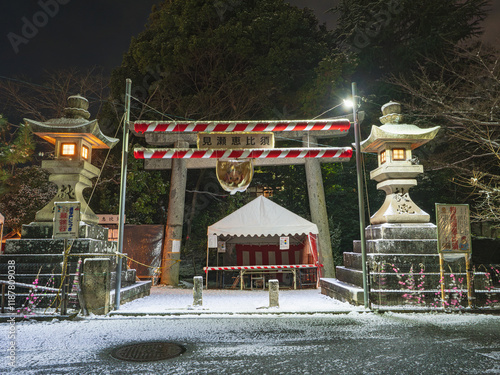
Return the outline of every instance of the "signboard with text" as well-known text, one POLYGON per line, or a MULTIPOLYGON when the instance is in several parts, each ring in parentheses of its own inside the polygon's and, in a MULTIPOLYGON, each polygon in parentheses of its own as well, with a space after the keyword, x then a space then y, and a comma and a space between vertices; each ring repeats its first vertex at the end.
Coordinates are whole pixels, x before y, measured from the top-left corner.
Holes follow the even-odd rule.
POLYGON ((198 133, 198 137, 197 141, 198 149, 270 149, 274 148, 274 133, 270 132, 264 132, 256 133, 258 132, 246 133, 198 133))
POLYGON ((280 239, 280 250, 288 250, 290 248, 289 241, 289 236, 281 236, 280 239))
POLYGON ((54 202, 54 219, 53 238, 69 238, 73 239, 78 238, 80 217, 80 202, 70 201, 72 202, 54 202))
POLYGON ((219 241, 218 244, 218 253, 225 253, 226 251, 226 242, 224 241, 219 241))
POLYGON ((440 204, 436 204, 436 219, 438 238, 438 249, 439 253, 471 253, 470 219, 469 206, 465 204, 460 205, 440 204))
POLYGON ((114 224, 118 225, 119 223, 119 215, 107 214, 98 214, 97 216, 99 220, 99 224, 114 224))

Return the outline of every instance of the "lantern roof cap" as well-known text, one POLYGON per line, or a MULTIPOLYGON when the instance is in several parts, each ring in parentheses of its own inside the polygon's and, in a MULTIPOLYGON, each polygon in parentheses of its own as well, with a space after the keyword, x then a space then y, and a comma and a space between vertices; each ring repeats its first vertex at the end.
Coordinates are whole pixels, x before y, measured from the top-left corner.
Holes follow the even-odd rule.
POLYGON ((401 104, 394 102, 390 102, 382 106, 382 110, 383 116, 379 118, 383 125, 379 126, 373 125, 369 137, 360 144, 362 152, 377 152, 384 148, 385 142, 410 144, 411 150, 419 147, 431 140, 436 136, 441 126, 426 128, 421 128, 415 125, 402 123, 403 119, 401 112, 401 104))
POLYGON ((79 95, 75 95, 68 98, 68 107, 64 109, 64 117, 52 119, 44 122, 27 119, 24 120, 33 133, 50 143, 55 144, 57 138, 82 138, 89 142, 92 148, 101 149, 108 149, 114 147, 120 139, 109 137, 102 133, 97 120, 89 120, 90 114, 87 110, 89 105, 88 100, 79 95))

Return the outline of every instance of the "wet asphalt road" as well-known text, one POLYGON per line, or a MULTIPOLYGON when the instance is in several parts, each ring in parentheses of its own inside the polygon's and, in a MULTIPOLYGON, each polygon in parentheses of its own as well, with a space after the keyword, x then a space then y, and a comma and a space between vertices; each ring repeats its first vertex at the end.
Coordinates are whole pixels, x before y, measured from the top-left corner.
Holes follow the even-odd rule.
POLYGON ((7 346, 8 323, 0 323, 0 344, 3 350, 0 359, 1 373, 32 374, 500 374, 500 316, 457 314, 380 314, 354 312, 349 314, 276 316, 150 317, 133 318, 127 317, 97 318, 78 321, 30 322, 16 323, 16 339, 15 367, 8 367, 7 346), (121 361, 111 357, 111 350, 125 344, 150 341, 165 341, 182 345, 187 351, 173 359, 143 363, 121 361))

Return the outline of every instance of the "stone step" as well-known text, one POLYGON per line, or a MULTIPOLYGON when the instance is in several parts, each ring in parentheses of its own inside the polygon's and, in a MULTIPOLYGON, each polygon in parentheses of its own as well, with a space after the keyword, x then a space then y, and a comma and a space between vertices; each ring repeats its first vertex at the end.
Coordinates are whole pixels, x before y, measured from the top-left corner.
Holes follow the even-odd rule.
POLYGON ((61 262, 63 258, 62 252, 58 254, 0 254, 0 266, 4 264, 9 264, 8 261, 13 260, 15 265, 22 263, 34 263, 32 262, 42 263, 61 262))
MULTIPOLYGON (((366 249, 367 253, 397 254, 437 254, 437 239, 384 239, 382 240, 366 240, 366 249)), ((361 244, 360 240, 355 240, 353 243, 353 251, 361 254, 361 244)))
MULTIPOLYGON (((6 241, 4 255, 17 254, 61 254, 64 250, 64 240, 60 239, 20 239, 6 241)), ((116 252, 117 246, 116 242, 91 239, 76 239, 74 240, 68 240, 68 246, 71 245, 71 253, 96 253, 113 254, 116 252)))
MULTIPOLYGON (((33 289, 26 287, 16 286, 14 290, 15 298, 15 306, 16 310, 22 309, 27 306, 34 305, 39 308, 50 306, 58 293, 51 291, 44 291, 39 289, 35 289, 33 283, 35 275, 16 275, 16 282, 33 285, 33 289), (30 304, 30 300, 35 303, 30 304)), ((143 282, 136 282, 136 275, 135 270, 122 271, 122 290, 121 294, 123 297, 122 303, 147 295, 149 295, 149 290, 151 286, 151 281, 143 282)), ((42 287, 59 288, 60 284, 60 275, 38 275, 38 285, 42 287), (53 282, 49 284, 46 281, 52 278, 53 282)), ((69 292, 73 293, 74 277, 74 273, 69 276, 69 292)), ((111 276, 113 282, 110 289, 112 295, 114 295, 115 287, 114 283, 116 278, 116 273, 112 271, 111 276)), ((69 307, 76 308, 80 308, 76 296, 73 296, 73 304, 69 307)), ((0 279, 3 279, 3 275, 0 275, 0 279)), ((83 280, 80 279, 80 286, 83 280)))
MULTIPOLYGON (((60 274, 61 265, 64 258, 62 254, 2 254, 0 257, 0 273, 6 273, 6 270, 14 265, 15 272, 25 273, 25 267, 33 267, 33 273, 37 273, 38 269, 35 265, 43 266, 45 270, 51 269, 51 267, 55 267, 58 271, 55 272, 60 274), (14 260, 14 264, 8 262, 14 260)), ((78 254, 70 254, 68 258, 68 264, 75 269, 79 259, 83 261, 87 258, 104 257, 110 259, 112 269, 115 269, 116 265, 116 257, 109 254, 91 253, 82 253, 78 254)), ((127 269, 127 259, 122 257, 122 268, 127 269)))
MULTIPOLYGON (((369 278, 370 288, 380 290, 423 290, 433 290, 440 289, 440 282, 441 276, 440 272, 425 272, 421 274, 417 271, 412 274, 404 273, 396 273, 391 270, 387 272, 376 272, 370 271, 369 278)), ((363 274, 361 270, 352 269, 344 267, 337 267, 336 270, 337 279, 342 282, 363 288, 363 274)), ((445 272, 444 277, 446 288, 461 287, 466 288, 467 282, 466 272, 445 272)), ((476 290, 485 290, 489 288, 496 288, 500 287, 496 282, 489 282, 490 276, 487 276, 485 272, 475 272, 472 281, 476 290)))
MULTIPOLYGON (((440 284, 441 274, 437 272, 432 273, 428 272, 420 274, 416 272, 412 274, 404 273, 390 273, 370 272, 370 286, 374 289, 397 290, 401 289, 422 290, 422 289, 429 290, 440 289, 440 284)), ((447 287, 451 287, 452 283, 458 286, 467 284, 466 273, 445 273, 444 279, 447 287)), ((482 283, 478 274, 475 281, 477 283, 482 283)))
POLYGON ((367 240, 372 239, 437 239, 437 234, 436 225, 429 223, 423 223, 421 224, 385 224, 371 225, 365 228, 365 236, 367 240))
MULTIPOLYGON (((52 238, 53 232, 53 223, 42 223, 38 222, 22 226, 22 239, 48 239, 52 238)), ((88 238, 100 240, 108 240, 108 228, 103 227, 99 225, 93 225, 84 223, 80 223, 78 236, 81 238, 88 238)))
MULTIPOLYGON (((430 272, 439 271, 439 254, 390 254, 368 253, 366 255, 370 270, 377 270, 390 268, 394 265, 398 269, 403 272, 408 272, 413 265, 414 270, 420 271, 420 265, 423 265, 425 270, 430 272)), ((361 253, 349 252, 343 252, 344 267, 361 270, 362 268, 362 257, 361 253)))
POLYGON ((363 282, 363 274, 361 270, 357 270, 348 268, 341 266, 337 266, 336 269, 336 275, 338 280, 345 283, 357 286, 362 288, 363 282))
MULTIPOLYGON (((382 290, 371 288, 369 296, 370 302, 373 307, 398 306, 410 308, 436 308, 441 309, 441 289, 430 289, 423 291, 415 291, 407 289, 393 290, 382 290)), ((364 305, 364 293, 361 287, 344 282, 337 279, 320 279, 321 293, 336 299, 356 305, 364 305)), ((472 302, 474 306, 481 307, 500 307, 500 288, 497 288, 489 290, 476 288, 473 293, 473 297, 472 302)), ((446 307, 451 308, 460 309, 468 306, 467 289, 463 288, 458 290, 446 290, 445 299, 447 303, 446 307)))
MULTIPOLYGON (((150 290, 152 283, 149 279, 149 281, 141 281, 129 286, 120 289, 120 304, 123 304, 139 298, 145 297, 150 295, 150 290)), ((115 297, 116 292, 114 288, 110 291, 110 299, 111 307, 115 306, 114 305, 115 297)))
MULTIPOLYGON (((133 284, 136 282, 136 270, 134 269, 127 269, 129 270, 122 271, 121 284, 122 288, 133 284)), ((116 286, 116 272, 111 272, 110 283, 110 288, 115 290, 116 286)))
MULTIPOLYGON (((55 287, 59 287, 61 280, 61 273, 51 274, 53 273, 45 274, 18 274, 16 273, 14 281, 21 283, 32 285, 37 278, 38 282, 38 285, 43 286, 55 287), (51 285, 47 285, 50 281, 51 285)), ((136 269, 129 269, 122 271, 122 275, 121 284, 124 287, 136 283, 136 269)), ((116 272, 111 272, 110 278, 111 280, 111 288, 115 288, 116 276, 116 272)), ((74 278, 76 275, 76 273, 68 273, 70 287, 73 283, 74 278)), ((0 274, 0 280, 8 280, 8 274, 0 274)), ((84 278, 84 273, 80 273, 80 278, 84 278)), ((23 287, 15 287, 21 290, 26 289, 23 287)))
MULTIPOLYGON (((62 262, 57 263, 17 263, 15 269, 15 275, 24 274, 31 274, 35 275, 39 273, 46 274, 62 274, 62 262)), ((78 266, 78 262, 72 262, 67 264, 67 272, 75 272, 78 266)), ((0 275, 8 274, 8 267, 4 264, 0 264, 0 275)))
POLYGON ((364 305, 364 293, 363 289, 358 287, 341 281, 337 279, 329 278, 321 278, 320 283, 321 293, 335 299, 350 303, 356 305, 364 305))

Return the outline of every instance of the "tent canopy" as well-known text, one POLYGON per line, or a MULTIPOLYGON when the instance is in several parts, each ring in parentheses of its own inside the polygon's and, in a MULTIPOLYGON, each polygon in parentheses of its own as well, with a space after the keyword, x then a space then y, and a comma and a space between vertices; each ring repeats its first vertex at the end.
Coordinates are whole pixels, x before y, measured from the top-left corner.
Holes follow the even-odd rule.
POLYGON ((255 199, 241 208, 216 223, 208 227, 208 235, 251 236, 278 236, 309 234, 318 234, 318 229, 316 224, 308 221, 268 199, 263 196, 260 196, 255 199))

